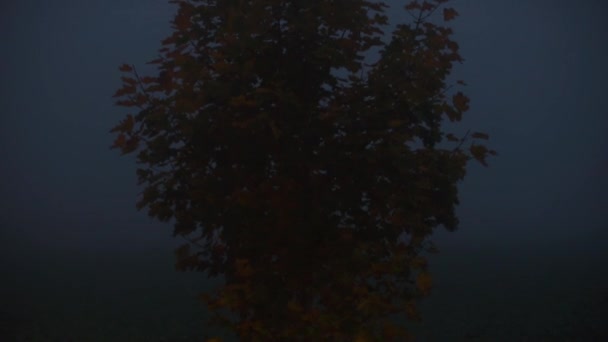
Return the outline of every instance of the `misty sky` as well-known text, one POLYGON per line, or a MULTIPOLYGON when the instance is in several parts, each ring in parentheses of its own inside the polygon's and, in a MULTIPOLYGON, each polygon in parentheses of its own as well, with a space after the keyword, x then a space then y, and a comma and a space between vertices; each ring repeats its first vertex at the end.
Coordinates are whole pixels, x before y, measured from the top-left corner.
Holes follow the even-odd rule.
MULTIPOLYGON (((472 162, 466 179, 461 185, 460 230, 455 233, 439 231, 435 237, 440 248, 492 248, 515 249, 522 245, 557 249, 574 248, 600 252, 608 242, 607 221, 608 125, 608 63, 606 4, 604 0, 564 1, 501 1, 453 0, 453 5, 461 15, 454 21, 455 40, 460 44, 465 63, 456 67, 453 79, 464 79, 468 85, 463 91, 471 98, 471 109, 453 131, 480 130, 490 134, 489 146, 500 153, 489 161, 489 169, 472 162)), ((137 195, 134 158, 109 149, 113 137, 107 131, 127 113, 126 109, 114 106, 113 94, 120 86, 119 64, 134 63, 142 73, 154 71, 143 63, 156 58, 161 39, 168 35, 173 6, 159 0, 102 1, 60 0, 8 0, 0 5, 0 96, 0 237, 5 244, 22 251, 67 249, 105 251, 171 248, 174 244, 171 225, 156 222, 134 208, 137 195)), ((396 7, 388 14, 392 20, 408 20, 396 7)))

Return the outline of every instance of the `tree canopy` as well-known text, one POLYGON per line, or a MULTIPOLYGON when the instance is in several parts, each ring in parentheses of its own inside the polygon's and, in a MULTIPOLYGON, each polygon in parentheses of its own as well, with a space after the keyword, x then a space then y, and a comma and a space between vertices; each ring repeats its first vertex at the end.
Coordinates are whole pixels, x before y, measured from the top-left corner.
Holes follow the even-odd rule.
POLYGON ((403 313, 410 319, 418 319, 416 300, 429 294, 433 280, 422 252, 433 249, 429 237, 439 225, 454 231, 459 223, 454 211, 458 201, 458 184, 464 177, 468 161, 473 157, 485 165, 487 154, 497 154, 479 142, 489 137, 480 131, 458 138, 443 130, 443 121, 459 122, 470 101, 462 92, 451 89, 465 83, 446 84, 453 65, 462 60, 448 24, 458 13, 444 4, 448 0, 412 1, 402 10, 409 22, 398 24, 389 36, 384 31, 388 23, 384 2, 362 0, 173 0, 177 7, 172 34, 163 40, 158 58, 149 62, 158 68, 157 76, 139 76, 134 65, 121 65, 123 86, 115 93, 118 105, 136 109, 110 131, 117 135, 113 145, 125 154, 137 153, 137 176, 144 190, 136 206, 160 221, 174 221, 174 234, 186 237, 189 241, 176 251, 178 269, 206 272, 210 276, 224 276, 225 284, 216 292, 201 295, 216 318, 244 341, 303 340, 390 340, 408 337, 407 331, 387 318, 403 313), (444 140, 455 146, 439 148, 444 140), (368 60, 376 52, 377 60, 368 60))

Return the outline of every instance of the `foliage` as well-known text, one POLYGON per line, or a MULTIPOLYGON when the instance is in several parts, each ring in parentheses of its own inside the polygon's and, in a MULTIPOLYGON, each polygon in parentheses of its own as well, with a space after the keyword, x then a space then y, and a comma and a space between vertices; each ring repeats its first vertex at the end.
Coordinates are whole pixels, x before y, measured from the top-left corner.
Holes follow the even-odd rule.
MULTIPOLYGON (((209 276, 224 276, 226 283, 215 293, 201 295, 220 323, 235 331, 243 341, 298 340, 386 340, 407 338, 407 332, 386 318, 402 312, 410 319, 420 319, 414 302, 429 293, 433 282, 422 252, 431 248, 428 238, 439 225, 455 231, 459 222, 453 211, 458 202, 457 183, 464 178, 467 161, 474 157, 485 165, 487 155, 496 153, 475 142, 466 150, 461 148, 467 137, 460 139, 440 128, 444 118, 457 123, 469 106, 469 99, 461 92, 451 92, 446 80, 454 63, 462 61, 446 23, 458 14, 443 4, 448 0, 412 1, 405 8, 413 23, 397 25, 388 43, 382 40, 387 20, 384 3, 362 0, 334 1, 256 0, 173 0, 178 6, 171 35, 163 41, 159 58, 149 62, 159 68, 158 76, 138 76, 134 66, 121 65, 123 85, 116 93, 118 105, 137 108, 138 113, 129 115, 111 131, 118 134, 113 146, 125 154, 137 152, 139 182, 145 187, 137 209, 147 208, 149 215, 163 221, 175 220, 174 234, 187 237, 189 242, 176 251, 178 269, 205 271, 209 276), (380 49, 379 59, 369 65, 363 56, 374 49, 380 49), (431 15, 441 8, 443 15, 439 23, 433 23, 431 15), (458 145, 450 149, 437 147, 445 139, 458 145)), ((487 134, 475 132, 470 137, 487 140, 487 134)))

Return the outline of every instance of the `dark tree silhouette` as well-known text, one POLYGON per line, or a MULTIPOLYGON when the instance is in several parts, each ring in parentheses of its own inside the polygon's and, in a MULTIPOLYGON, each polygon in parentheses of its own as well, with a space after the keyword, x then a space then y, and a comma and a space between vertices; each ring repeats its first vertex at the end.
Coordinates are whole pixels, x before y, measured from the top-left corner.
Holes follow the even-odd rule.
POLYGON ((138 178, 145 188, 137 209, 147 207, 149 215, 163 221, 175 220, 174 234, 186 237, 189 242, 177 250, 177 269, 203 271, 212 276, 224 276, 225 284, 216 292, 201 296, 218 319, 245 341, 302 340, 360 341, 402 339, 408 335, 404 328, 390 321, 389 316, 404 313, 410 320, 419 318, 414 301, 430 293, 431 279, 423 252, 432 248, 429 237, 438 225, 454 231, 459 223, 453 209, 458 202, 457 185, 471 156, 484 164, 487 155, 496 153, 473 141, 467 149, 462 147, 467 138, 488 139, 486 134, 477 132, 459 139, 441 130, 442 120, 459 121, 470 100, 445 82, 454 62, 461 62, 457 44, 450 39, 451 29, 444 24, 458 14, 443 4, 448 0, 414 1, 404 7, 412 22, 397 25, 388 43, 383 41, 387 20, 382 2, 359 0, 328 0, 306 1, 284 0, 179 0, 172 34, 162 42, 159 58, 150 62, 158 67, 158 77, 140 76, 132 65, 122 65, 124 86, 115 93, 118 105, 137 108, 111 131, 118 134, 113 147, 121 149, 123 154, 137 152, 138 178), (377 48, 380 52, 377 60, 368 64, 363 55, 377 48), (451 140, 456 146, 440 149, 438 143, 451 140))

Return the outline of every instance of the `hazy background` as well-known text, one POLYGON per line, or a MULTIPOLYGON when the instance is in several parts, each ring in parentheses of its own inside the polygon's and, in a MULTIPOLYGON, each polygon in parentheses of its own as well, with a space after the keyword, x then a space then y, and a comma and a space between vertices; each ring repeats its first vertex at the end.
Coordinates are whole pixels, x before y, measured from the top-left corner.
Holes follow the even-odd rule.
MULTIPOLYGON (((0 253, 0 327, 23 326, 40 341, 96 340, 154 341, 163 336, 193 335, 201 309, 192 298, 204 285, 199 275, 174 272, 172 250, 180 241, 171 237, 172 226, 155 222, 134 208, 137 195, 134 158, 108 149, 114 137, 107 132, 129 111, 115 106, 111 97, 121 84, 118 66, 123 63, 135 64, 142 73, 154 71, 143 63, 156 58, 161 39, 169 34, 174 7, 161 0, 100 1, 62 0, 10 0, 0 3, 0 240, 3 244, 0 253)), ((456 67, 453 79, 464 79, 468 85, 463 91, 471 98, 471 109, 453 130, 464 133, 469 128, 490 133, 489 146, 499 152, 486 169, 473 161, 461 187, 460 230, 455 233, 440 231, 434 237, 442 253, 432 259, 431 269, 436 275, 435 291, 423 306, 427 315, 418 332, 429 340, 484 340, 595 336, 607 333, 600 325, 602 315, 608 316, 608 223, 608 149, 608 91, 607 5, 603 0, 561 1, 496 1, 454 0, 452 4, 460 14, 453 26, 465 63, 456 67)), ((388 14, 392 20, 410 20, 397 4, 388 14)))

